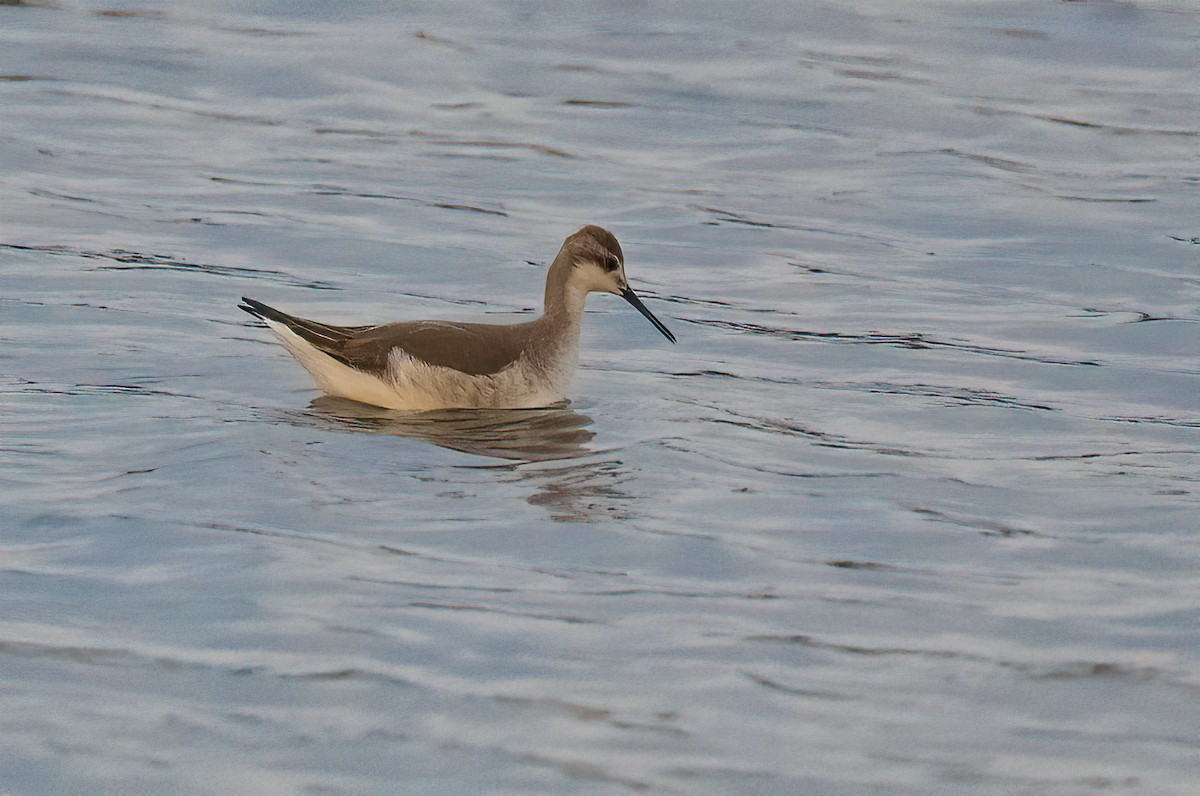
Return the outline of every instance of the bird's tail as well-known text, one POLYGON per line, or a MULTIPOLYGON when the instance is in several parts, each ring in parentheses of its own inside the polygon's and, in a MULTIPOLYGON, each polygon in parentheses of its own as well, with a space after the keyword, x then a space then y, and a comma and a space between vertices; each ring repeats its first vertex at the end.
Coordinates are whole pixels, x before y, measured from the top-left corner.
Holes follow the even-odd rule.
POLYGON ((262 320, 271 320, 279 322, 289 326, 297 319, 289 315, 256 300, 246 297, 241 297, 241 303, 237 306, 244 311, 262 320))

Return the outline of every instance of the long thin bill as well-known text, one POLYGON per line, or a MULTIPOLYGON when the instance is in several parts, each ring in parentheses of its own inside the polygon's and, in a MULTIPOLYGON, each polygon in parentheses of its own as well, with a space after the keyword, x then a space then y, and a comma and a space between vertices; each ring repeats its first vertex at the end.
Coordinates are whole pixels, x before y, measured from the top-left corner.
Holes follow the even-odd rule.
POLYGON ((655 328, 663 334, 670 342, 675 343, 676 339, 663 323, 653 315, 649 309, 647 309, 631 288, 627 287, 620 295, 634 307, 653 324, 655 328))

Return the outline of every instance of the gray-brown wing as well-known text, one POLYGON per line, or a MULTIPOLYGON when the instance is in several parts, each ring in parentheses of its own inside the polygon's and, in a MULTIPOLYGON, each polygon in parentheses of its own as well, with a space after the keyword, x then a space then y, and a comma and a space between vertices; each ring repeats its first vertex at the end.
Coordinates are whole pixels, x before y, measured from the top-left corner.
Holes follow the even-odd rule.
POLYGON ((495 374, 519 358, 526 345, 526 336, 522 325, 465 324, 442 321, 419 321, 383 325, 356 332, 348 340, 331 345, 338 353, 319 347, 353 367, 370 372, 381 372, 385 370, 391 350, 398 348, 414 358, 431 365, 446 367, 472 375, 495 374))
POLYGON ((464 324, 441 321, 422 321, 370 326, 345 327, 326 324, 291 315, 252 299, 243 297, 242 309, 257 317, 281 323, 319 350, 347 365, 369 373, 384 373, 392 349, 398 348, 415 358, 429 364, 451 368, 472 375, 495 374, 516 360, 524 349, 528 339, 527 324, 510 325, 464 324))

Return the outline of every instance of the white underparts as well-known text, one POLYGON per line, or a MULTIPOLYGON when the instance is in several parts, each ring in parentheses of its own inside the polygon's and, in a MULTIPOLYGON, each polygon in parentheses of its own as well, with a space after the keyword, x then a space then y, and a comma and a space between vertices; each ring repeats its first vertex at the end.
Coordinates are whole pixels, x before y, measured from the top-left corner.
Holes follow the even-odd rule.
POLYGON ((322 390, 330 395, 386 408, 417 411, 451 408, 533 408, 547 406, 564 400, 575 365, 576 346, 569 344, 540 361, 534 362, 524 355, 507 367, 494 374, 472 375, 445 367, 430 365, 412 357, 398 347, 390 352, 384 374, 377 376, 348 366, 322 352, 278 322, 267 320, 267 324, 290 352, 308 371, 322 390))

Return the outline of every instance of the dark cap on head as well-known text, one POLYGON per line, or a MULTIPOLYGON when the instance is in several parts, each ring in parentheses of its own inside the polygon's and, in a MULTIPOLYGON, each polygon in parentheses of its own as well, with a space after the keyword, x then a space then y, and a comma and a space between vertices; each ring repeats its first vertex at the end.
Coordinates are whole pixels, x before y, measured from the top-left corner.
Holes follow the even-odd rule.
POLYGON ((608 254, 614 254, 623 265, 624 261, 623 251, 615 236, 604 228, 594 225, 586 225, 569 237, 568 242, 581 254, 591 254, 601 263, 606 262, 608 254))

